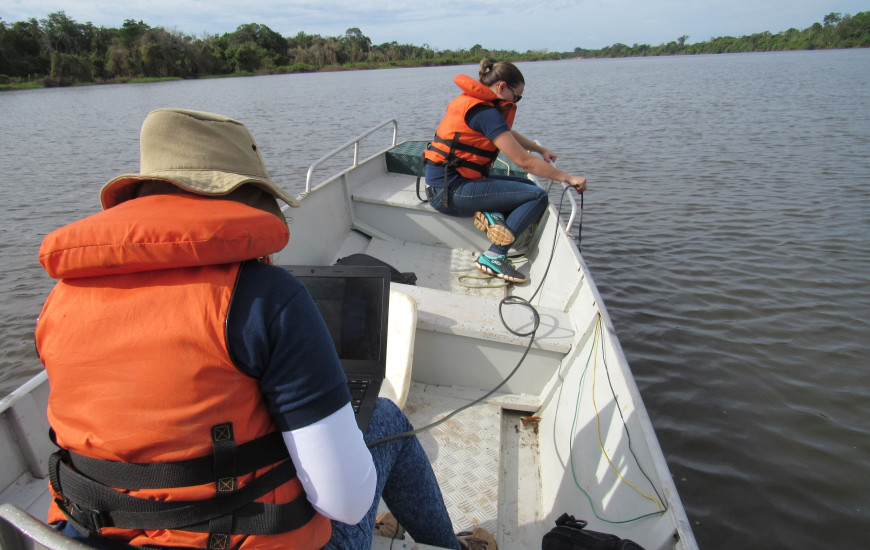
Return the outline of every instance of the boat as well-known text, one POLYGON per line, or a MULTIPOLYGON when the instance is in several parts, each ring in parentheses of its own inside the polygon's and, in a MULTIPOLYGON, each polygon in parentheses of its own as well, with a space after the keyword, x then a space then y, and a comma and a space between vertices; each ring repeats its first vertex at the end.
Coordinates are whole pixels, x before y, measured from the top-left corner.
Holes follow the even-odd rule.
MULTIPOLYGON (((398 122, 389 119, 323 156, 309 168, 300 207, 289 209, 291 243, 272 260, 279 265, 330 265, 343 258, 359 253, 416 276, 416 284, 391 284, 388 378, 381 393, 397 401, 417 428, 434 425, 418 436, 432 463, 457 532, 478 525, 493 533, 501 550, 541 548, 542 539, 564 513, 589 523, 586 528, 632 540, 646 550, 697 549, 695 537, 611 320, 571 230, 582 223, 582 200, 560 183, 529 178, 549 191, 552 203, 540 222, 516 239, 514 264, 530 279, 525 285, 509 285, 474 270, 473 261, 490 243, 470 220, 440 215, 419 198, 417 174, 424 141, 398 141, 398 122), (315 174, 353 152, 352 162, 315 185, 315 174), (360 146, 390 133, 392 140, 363 159, 360 146)), ((49 389, 44 371, 0 402, 0 506, 2 549, 30 548, 35 543, 51 548, 81 548, 42 523, 50 500, 47 490, 47 457, 52 451, 45 412, 49 389)), ((395 541, 376 536, 372 548, 429 548, 406 537, 395 541)), ((492 170, 515 174, 522 171, 502 157, 492 170)))

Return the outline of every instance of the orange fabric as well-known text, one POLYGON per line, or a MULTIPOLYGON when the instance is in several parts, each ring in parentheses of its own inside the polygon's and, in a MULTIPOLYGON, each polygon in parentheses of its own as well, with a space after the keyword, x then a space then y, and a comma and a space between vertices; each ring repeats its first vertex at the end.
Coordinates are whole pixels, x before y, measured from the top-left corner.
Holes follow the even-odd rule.
MULTIPOLYGON (((458 75, 453 81, 464 91, 449 104, 445 115, 436 131, 436 136, 442 140, 449 142, 459 133, 459 142, 485 151, 486 155, 457 150, 453 153, 461 159, 479 165, 480 169, 463 166, 455 168, 464 177, 470 179, 478 179, 485 176, 498 154, 498 149, 488 138, 469 127, 464 118, 471 108, 479 104, 484 104, 497 107, 504 116, 509 128, 512 127, 517 107, 514 103, 500 101, 496 103, 498 98, 492 90, 467 75, 458 75)), ((436 163, 443 162, 450 151, 450 146, 433 140, 429 146, 443 152, 443 154, 427 149, 424 153, 425 158, 436 163)))
POLYGON ((267 255, 281 250, 289 241, 289 232, 285 223, 273 214, 233 201, 189 195, 154 195, 131 200, 58 229, 46 236, 39 251, 39 261, 52 278, 74 278, 236 262, 267 255), (151 221, 145 225, 142 220, 151 221))
MULTIPOLYGON (((43 245, 51 265, 64 267, 62 272, 80 274, 84 265, 92 275, 61 279, 44 305, 36 330, 37 349, 48 374, 50 386, 48 417, 61 447, 89 457, 128 462, 170 462, 212 454, 211 426, 230 420, 238 445, 276 430, 259 389, 259 381, 242 373, 231 361, 225 336, 225 323, 240 263, 226 258, 250 259, 269 252, 280 240, 263 248, 256 227, 270 218, 281 224, 274 214, 242 216, 237 205, 248 211, 255 210, 235 202, 205 199, 210 206, 227 215, 214 233, 222 243, 214 246, 196 238, 204 234, 188 233, 173 247, 179 227, 204 225, 192 213, 200 214, 202 203, 179 196, 152 197, 130 201, 60 230, 51 238, 59 247, 43 245), (142 254, 173 267, 192 255, 197 262, 217 264, 178 268, 151 265, 147 270, 127 274, 113 262, 121 256, 140 263, 142 254), (154 209, 161 209, 156 218, 166 221, 167 231, 147 231, 131 221, 103 220, 117 215, 154 220, 154 209), (141 201, 148 203, 148 212, 121 208, 141 201), (99 248, 123 249, 132 239, 131 256, 99 248), (248 243, 229 251, 231 241, 248 243), (138 246, 141 238, 156 246, 138 246), (99 261, 108 262, 99 274, 99 261), (227 236, 248 234, 245 239, 227 236)), ((330 521, 318 513, 307 525, 294 531, 270 536, 233 535, 231 545, 243 548, 320 548, 331 537, 330 521)), ((137 531, 108 528, 101 532, 138 545, 205 547, 207 534, 172 530, 137 531)), ((129 491, 132 495, 161 500, 193 500, 213 498, 214 484, 194 487, 129 491)), ((287 503, 303 491, 299 479, 294 479, 258 500, 271 503, 287 503)), ((54 504, 48 514, 51 523, 65 518, 54 504)), ((248 483, 254 475, 239 477, 239 487, 248 483)), ((208 215, 207 227, 217 219, 208 215)))

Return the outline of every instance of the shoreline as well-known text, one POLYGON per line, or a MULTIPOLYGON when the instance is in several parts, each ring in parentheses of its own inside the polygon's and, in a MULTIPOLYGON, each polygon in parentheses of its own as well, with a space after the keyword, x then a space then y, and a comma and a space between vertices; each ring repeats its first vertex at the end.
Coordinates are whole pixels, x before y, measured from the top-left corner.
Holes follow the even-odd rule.
MULTIPOLYGON (((360 62, 342 65, 329 65, 319 68, 307 66, 302 68, 297 66, 281 67, 272 70, 199 75, 187 78, 174 76, 158 77, 118 77, 113 79, 87 82, 78 82, 63 78, 54 78, 47 76, 26 82, 0 83, 0 92, 9 91, 65 87, 88 86, 116 84, 134 84, 173 81, 244 77, 328 72, 435 67, 467 65, 476 65, 479 61, 471 60, 459 60, 452 58, 425 62, 396 61, 385 63, 370 63, 360 62)), ((734 52, 691 52, 661 53, 646 55, 592 56, 577 55, 569 57, 560 57, 544 56, 537 58, 512 60, 517 63, 548 61, 589 61, 606 59, 671 57, 709 55, 734 55, 756 53, 845 50, 870 48, 870 46, 854 46, 814 49, 757 50, 734 52)))

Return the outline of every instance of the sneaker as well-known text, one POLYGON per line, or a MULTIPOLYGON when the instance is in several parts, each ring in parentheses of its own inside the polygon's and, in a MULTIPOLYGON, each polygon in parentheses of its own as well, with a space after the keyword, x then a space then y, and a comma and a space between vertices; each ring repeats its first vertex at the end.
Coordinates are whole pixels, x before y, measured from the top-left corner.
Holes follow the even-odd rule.
POLYGON ((507 281, 515 283, 522 283, 526 281, 526 277, 513 267, 512 263, 507 259, 506 255, 500 255, 495 258, 491 258, 484 253, 480 255, 475 263, 475 267, 480 271, 487 274, 498 277, 507 281))
POLYGON ((497 545, 495 539, 491 533, 485 529, 478 527, 474 527, 472 531, 465 531, 458 534, 457 537, 463 550, 497 550, 497 545))
POLYGON ((401 539, 404 535, 404 529, 400 526, 398 522, 391 512, 385 512, 376 517, 373 535, 394 539, 401 539))
POLYGON ((480 230, 486 232, 489 240, 493 243, 499 246, 507 246, 514 242, 515 237, 511 230, 507 227, 505 219, 503 215, 498 213, 476 212, 474 216, 474 225, 480 230))

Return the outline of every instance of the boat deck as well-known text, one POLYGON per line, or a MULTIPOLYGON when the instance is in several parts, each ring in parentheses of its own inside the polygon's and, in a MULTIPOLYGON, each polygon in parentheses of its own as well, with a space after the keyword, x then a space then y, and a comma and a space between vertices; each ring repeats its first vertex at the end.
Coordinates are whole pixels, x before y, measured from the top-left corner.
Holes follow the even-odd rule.
MULTIPOLYGON (((353 227, 363 238, 351 232, 335 259, 361 252, 390 264, 401 272, 413 272, 418 279, 414 286, 393 283, 391 290, 407 294, 416 302, 417 324, 411 387, 403 409, 416 429, 426 426, 477 399, 502 382, 522 356, 529 338, 514 335, 504 326, 501 317, 518 333, 531 329, 534 318, 526 308, 499 307, 499 302, 508 294, 521 294, 532 285, 509 286, 499 279, 486 277, 473 267, 477 256, 490 245, 484 234, 476 230, 471 219, 459 220, 441 215, 416 197, 414 176, 376 171, 352 187, 353 227)), ((547 528, 538 522, 542 516, 538 425, 533 415, 540 405, 540 393, 574 343, 574 329, 566 311, 538 306, 541 322, 535 341, 521 368, 501 390, 483 402, 418 435, 432 465, 456 532, 479 526, 492 532, 502 548, 537 548, 547 528)), ((529 277, 531 264, 521 251, 512 258, 515 266, 529 277)))
MULTIPOLYGON (((538 442, 535 424, 523 422, 531 413, 506 409, 496 400, 476 405, 428 431, 417 435, 431 462, 443 494, 456 532, 480 525, 493 533, 516 534, 519 525, 532 518, 537 509, 539 487, 537 453, 538 442)), ((404 410, 415 427, 425 426, 477 398, 481 391, 414 384, 404 410)))
MULTIPOLYGON (((570 350, 574 332, 565 312, 544 309, 542 325, 535 347, 525 361, 533 367, 521 369, 502 391, 437 426, 418 435, 440 485, 456 533, 479 525, 494 534, 502 548, 539 548, 542 535, 535 523, 541 516, 540 477, 537 424, 532 416, 539 405, 539 390, 555 370, 562 356, 570 350)), ((414 272, 418 282, 413 286, 394 284, 393 290, 411 295, 417 305, 417 331, 411 388, 403 410, 416 428, 426 426, 478 398, 497 385, 516 364, 529 339, 511 334, 500 321, 498 302, 511 292, 500 280, 484 276, 472 266, 481 250, 437 244, 424 244, 373 237, 362 252, 386 262, 402 272, 414 272), (489 376, 479 375, 483 363, 503 363, 504 370, 492 369, 489 376)), ((373 189, 393 189, 390 197, 355 194, 355 201, 383 202, 387 207, 404 206, 425 216, 431 209, 417 200, 409 186, 372 185, 373 189)), ((521 332, 529 329, 533 320, 527 311, 507 308, 501 313, 514 329, 521 332)), ((528 275, 528 260, 519 256, 513 263, 528 275)))
POLYGON ((30 514, 41 519, 46 518, 49 505, 51 501, 51 496, 48 490, 48 479, 35 477, 29 473, 24 473, 13 484, 0 493, 0 503, 10 503, 30 514))

